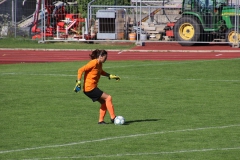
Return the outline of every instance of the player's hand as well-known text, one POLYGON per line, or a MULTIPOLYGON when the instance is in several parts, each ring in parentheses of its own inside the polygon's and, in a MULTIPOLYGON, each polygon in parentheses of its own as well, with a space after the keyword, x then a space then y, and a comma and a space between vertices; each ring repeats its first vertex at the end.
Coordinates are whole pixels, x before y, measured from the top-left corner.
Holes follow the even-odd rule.
POLYGON ((116 79, 118 82, 120 79, 120 77, 119 76, 110 74, 109 77, 109 79, 116 79))
POLYGON ((81 81, 80 80, 76 80, 76 87, 75 85, 74 90, 76 93, 80 91, 81 89, 81 81))

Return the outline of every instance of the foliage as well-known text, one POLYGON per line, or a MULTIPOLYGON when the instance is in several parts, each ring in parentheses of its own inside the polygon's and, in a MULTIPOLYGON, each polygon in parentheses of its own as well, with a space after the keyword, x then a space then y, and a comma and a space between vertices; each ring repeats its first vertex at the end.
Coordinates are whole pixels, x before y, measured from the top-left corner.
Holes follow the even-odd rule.
POLYGON ((8 34, 8 29, 10 27, 11 23, 11 18, 9 14, 7 13, 5 14, 0 14, 0 23, 1 21, 0 26, 0 31, 2 31, 3 27, 7 27, 7 30, 2 32, 0 32, 0 36, 3 36, 8 34), (7 33, 5 33, 6 31, 7 33))
POLYGON ((11 18, 10 16, 7 12, 6 14, 0 14, 1 24, 0 25, 3 25, 1 26, 5 25, 9 26, 11 24, 11 20, 10 22, 11 18))

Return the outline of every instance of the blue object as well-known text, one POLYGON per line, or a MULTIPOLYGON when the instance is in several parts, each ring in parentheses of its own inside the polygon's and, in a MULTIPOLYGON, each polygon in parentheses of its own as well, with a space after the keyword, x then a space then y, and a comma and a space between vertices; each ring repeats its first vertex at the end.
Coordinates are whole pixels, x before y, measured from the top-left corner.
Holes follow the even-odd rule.
POLYGON ((81 87, 76 86, 74 91, 77 93, 78 92, 81 90, 81 87))

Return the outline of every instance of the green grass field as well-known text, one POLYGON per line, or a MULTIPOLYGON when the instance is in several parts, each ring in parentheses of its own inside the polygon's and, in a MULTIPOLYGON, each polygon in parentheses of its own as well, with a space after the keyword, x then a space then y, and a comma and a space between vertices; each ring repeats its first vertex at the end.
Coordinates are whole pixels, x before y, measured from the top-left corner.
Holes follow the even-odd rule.
MULTIPOLYGON (((73 159, 99 159, 168 160, 172 159, 183 160, 238 160, 240 156, 240 59, 226 60, 186 61, 108 61, 104 64, 104 68, 107 72, 119 75, 122 79, 119 82, 102 77, 98 87, 112 96, 116 114, 124 116, 126 120, 126 125, 118 126, 111 124, 98 126, 99 104, 93 102, 82 93, 73 93, 75 84, 77 69, 88 61, 77 62, 0 65, 0 122, 0 159, 7 160, 11 159, 38 160, 73 159)), ((105 121, 111 122, 107 113, 105 121)))
POLYGON ((113 49, 129 49, 135 46, 135 44, 131 42, 125 43, 127 42, 118 42, 120 43, 112 42, 97 42, 93 43, 79 42, 53 42, 49 41, 44 43, 38 43, 38 41, 36 40, 31 40, 28 38, 0 38, 0 48, 21 48, 40 49, 91 49, 95 48, 108 50, 113 49))

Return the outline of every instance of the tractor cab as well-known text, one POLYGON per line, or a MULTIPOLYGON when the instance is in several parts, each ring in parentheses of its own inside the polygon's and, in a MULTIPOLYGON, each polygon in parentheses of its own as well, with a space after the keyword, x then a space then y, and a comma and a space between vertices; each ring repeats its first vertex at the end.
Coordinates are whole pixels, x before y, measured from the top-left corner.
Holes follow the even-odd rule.
POLYGON ((192 15, 197 19, 199 20, 202 25, 203 29, 206 31, 213 31, 218 30, 219 24, 220 20, 221 22, 221 17, 223 6, 227 5, 227 1, 225 0, 183 0, 182 9, 183 16, 184 15, 192 15))
MULTIPOLYGON (((231 46, 235 42, 237 38, 240 42, 240 36, 235 30, 235 23, 236 15, 236 10, 234 6, 228 4, 228 0, 183 0, 181 12, 180 11, 181 17, 174 24, 173 31, 173 35, 176 41, 177 41, 182 45, 186 45, 191 46, 198 42, 211 42, 215 40, 228 42, 231 46)), ((239 33, 239 28, 238 31, 239 33)))

